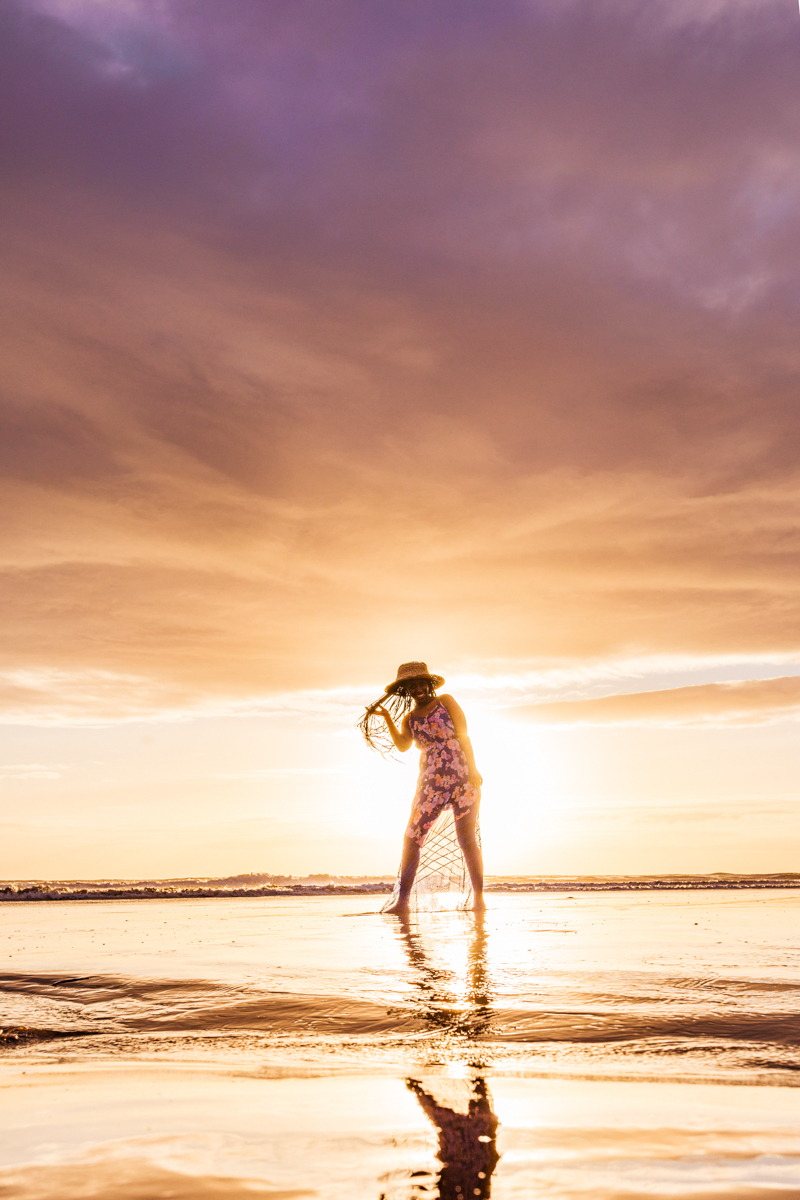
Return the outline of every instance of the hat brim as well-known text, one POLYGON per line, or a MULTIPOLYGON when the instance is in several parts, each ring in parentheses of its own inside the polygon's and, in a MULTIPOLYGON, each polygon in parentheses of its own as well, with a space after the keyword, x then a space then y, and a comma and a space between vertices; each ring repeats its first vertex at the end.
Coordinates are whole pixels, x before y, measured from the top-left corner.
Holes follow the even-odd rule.
POLYGON ((410 676, 406 679, 396 680, 386 686, 385 690, 386 694, 394 694, 400 686, 409 683, 413 679, 417 679, 424 678, 429 680, 434 684, 434 689, 438 689, 443 685, 445 681, 444 677, 427 673, 420 673, 422 674, 410 676))

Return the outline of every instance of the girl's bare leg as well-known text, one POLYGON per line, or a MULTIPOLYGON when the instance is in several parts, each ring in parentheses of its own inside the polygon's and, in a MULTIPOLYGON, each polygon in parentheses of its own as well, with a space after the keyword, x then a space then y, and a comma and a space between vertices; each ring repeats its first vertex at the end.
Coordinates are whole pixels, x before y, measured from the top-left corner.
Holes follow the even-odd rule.
POLYGON ((458 840, 465 859, 472 886, 474 899, 473 910, 478 911, 484 911, 486 906, 483 894, 484 872, 482 853, 476 837, 476 826, 478 813, 477 806, 473 806, 467 813, 457 818, 455 823, 458 840))
POLYGON ((396 903, 390 908, 385 911, 388 913, 394 913, 405 912, 408 908, 409 897, 419 863, 420 847, 414 840, 408 836, 404 837, 399 876, 399 894, 396 903))

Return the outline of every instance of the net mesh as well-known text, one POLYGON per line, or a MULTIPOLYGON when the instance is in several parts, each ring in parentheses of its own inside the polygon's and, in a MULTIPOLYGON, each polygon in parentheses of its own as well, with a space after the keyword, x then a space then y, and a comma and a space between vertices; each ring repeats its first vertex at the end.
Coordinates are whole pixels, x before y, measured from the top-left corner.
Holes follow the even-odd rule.
MULTIPOLYGON (((465 860, 457 838, 455 820, 452 808, 448 805, 439 815, 429 831, 421 847, 419 864, 409 899, 409 910, 414 911, 470 910, 473 903, 473 892, 465 860)), ((399 873, 392 894, 380 911, 386 911, 396 903, 399 895, 399 873)), ((476 837, 480 846, 480 832, 476 824, 476 837)))

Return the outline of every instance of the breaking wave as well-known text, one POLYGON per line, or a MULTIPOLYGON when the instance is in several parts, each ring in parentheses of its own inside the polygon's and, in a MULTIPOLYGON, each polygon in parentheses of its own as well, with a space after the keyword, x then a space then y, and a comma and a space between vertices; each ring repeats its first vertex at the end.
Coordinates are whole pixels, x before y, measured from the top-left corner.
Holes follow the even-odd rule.
MULTIPOLYGON (((84 881, 9 881, 0 887, 0 901, 204 898, 386 894, 392 892, 395 876, 348 876, 314 875, 297 877, 281 875, 247 874, 217 878, 138 880, 105 879, 84 881)), ((581 876, 519 876, 487 877, 486 891, 512 893, 618 891, 651 891, 800 888, 800 873, 744 875, 721 873, 703 875, 581 876)))

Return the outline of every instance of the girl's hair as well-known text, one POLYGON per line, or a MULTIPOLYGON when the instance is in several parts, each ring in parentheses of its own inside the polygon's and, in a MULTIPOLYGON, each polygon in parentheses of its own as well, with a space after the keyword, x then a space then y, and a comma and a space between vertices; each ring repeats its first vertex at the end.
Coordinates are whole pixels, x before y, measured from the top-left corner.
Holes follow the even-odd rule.
MULTIPOLYGON (((375 714, 375 707, 384 706, 389 712, 398 726, 405 715, 413 707, 413 700, 402 684, 398 684, 394 692, 385 694, 378 700, 368 706, 363 717, 357 722, 357 726, 369 747, 385 756, 390 755, 395 748, 383 718, 375 714)), ((430 686, 431 694, 435 690, 431 681, 430 686)))

